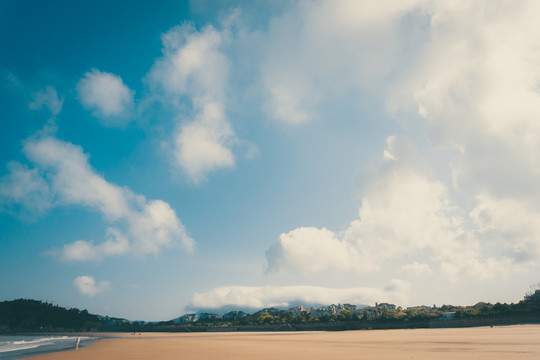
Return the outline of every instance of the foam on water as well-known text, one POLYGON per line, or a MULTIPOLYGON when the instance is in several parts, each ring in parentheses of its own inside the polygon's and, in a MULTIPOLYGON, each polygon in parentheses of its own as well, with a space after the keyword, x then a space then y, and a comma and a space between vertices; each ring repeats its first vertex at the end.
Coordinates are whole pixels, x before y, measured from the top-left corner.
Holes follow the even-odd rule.
MULTIPOLYGON (((0 336, 0 359, 7 359, 11 360, 43 353, 61 351, 71 349, 75 349, 78 337, 76 336, 56 336, 46 335, 42 336, 38 335, 33 336, 9 335, 0 336)), ((80 338, 80 345, 81 347, 92 340, 92 337, 82 336, 80 338)))

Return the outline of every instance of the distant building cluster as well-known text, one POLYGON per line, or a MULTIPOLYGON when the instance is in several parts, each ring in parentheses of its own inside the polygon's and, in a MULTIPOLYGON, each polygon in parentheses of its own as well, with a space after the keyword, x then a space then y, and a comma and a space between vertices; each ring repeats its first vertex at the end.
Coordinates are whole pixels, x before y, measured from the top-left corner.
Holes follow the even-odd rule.
MULTIPOLYGON (((357 305, 347 304, 341 304, 317 307, 306 308, 302 305, 290 308, 285 311, 290 313, 295 317, 305 315, 313 318, 325 316, 331 316, 339 314, 345 311, 357 314, 361 317, 365 312, 368 318, 374 318, 377 311, 385 310, 396 310, 396 305, 388 303, 381 303, 374 306, 357 307, 357 305)), ((174 319, 174 323, 192 323, 205 320, 216 320, 220 319, 232 321, 238 320, 251 314, 241 311, 232 311, 221 316, 217 314, 203 312, 186 314, 178 318, 174 319)), ((274 308, 267 308, 256 313, 265 312, 271 314, 282 311, 274 308)))
POLYGON ((198 321, 211 320, 219 320, 219 319, 235 321, 249 315, 249 314, 242 311, 231 311, 221 316, 217 314, 213 313, 208 313, 204 312, 187 314, 173 320, 176 323, 193 323, 198 321))
MULTIPOLYGON (((307 322, 318 321, 325 321, 330 318, 348 311, 348 317, 370 321, 378 319, 402 319, 407 317, 418 320, 425 319, 453 320, 457 318, 464 318, 485 315, 493 308, 497 311, 509 305, 493 304, 482 302, 467 307, 446 305, 440 307, 423 305, 404 308, 399 307, 394 304, 382 302, 384 303, 377 303, 373 306, 360 306, 349 304, 334 304, 326 306, 307 308, 301 305, 284 310, 273 308, 266 308, 251 314, 239 310, 229 312, 221 316, 217 314, 202 312, 187 314, 173 320, 175 324, 218 321, 235 322, 249 316, 259 316, 265 319, 268 315, 279 318, 279 321, 291 321, 291 318, 304 318, 307 322)), ((540 302, 540 289, 526 296, 528 300, 535 302, 540 302)), ((117 322, 122 320, 110 318, 109 322, 117 322)), ((340 320, 346 320, 346 317, 340 320)))

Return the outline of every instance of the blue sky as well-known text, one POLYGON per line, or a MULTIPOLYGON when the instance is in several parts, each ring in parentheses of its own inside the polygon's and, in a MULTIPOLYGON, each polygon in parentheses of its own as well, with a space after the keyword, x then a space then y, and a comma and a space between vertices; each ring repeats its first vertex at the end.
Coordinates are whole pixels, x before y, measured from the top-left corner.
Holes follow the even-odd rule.
POLYGON ((341 1, 191 1, 130 2, 4 1, 0 3, 0 166, 0 300, 36 298, 101 314, 144 320, 167 320, 189 311, 311 304, 393 302, 402 306, 447 303, 467 305, 482 301, 517 302, 540 277, 539 107, 540 29, 535 17, 539 4, 527 1, 434 2, 426 0, 367 2, 341 1))

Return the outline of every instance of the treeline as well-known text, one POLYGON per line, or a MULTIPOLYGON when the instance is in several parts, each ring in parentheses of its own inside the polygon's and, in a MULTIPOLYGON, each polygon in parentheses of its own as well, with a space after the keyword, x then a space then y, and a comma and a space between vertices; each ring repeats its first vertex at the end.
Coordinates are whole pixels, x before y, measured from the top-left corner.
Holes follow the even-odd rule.
POLYGON ((530 297, 526 297, 525 299, 516 304, 497 303, 493 305, 489 304, 479 307, 458 307, 454 309, 456 311, 455 318, 457 319, 501 317, 522 316, 531 315, 540 316, 540 298, 530 297))
MULTIPOLYGON (((421 306, 412 308, 390 307, 386 304, 358 309, 345 309, 338 313, 314 316, 308 311, 295 311, 270 308, 251 314, 240 312, 228 313, 222 317, 215 314, 199 313, 197 317, 190 316, 162 322, 135 322, 124 319, 106 317, 90 314, 85 310, 67 309, 45 302, 33 300, 19 300, 0 302, 0 332, 29 332, 80 331, 121 331, 125 332, 156 331, 214 331, 266 329, 270 330, 351 329, 430 327, 437 323, 463 322, 468 319, 489 319, 493 320, 515 318, 523 322, 532 321, 537 322, 540 317, 540 293, 536 292, 536 296, 529 295, 516 304, 494 304, 480 303, 473 306, 460 306, 444 305, 440 307, 421 306)), ((468 322, 472 324, 481 322, 468 322)))
MULTIPOLYGON (((466 319, 505 319, 515 317, 526 321, 527 317, 536 319, 540 318, 540 298, 528 297, 515 304, 494 304, 482 303, 472 306, 461 306, 445 305, 438 307, 431 307, 423 306, 404 309, 400 307, 392 308, 385 306, 366 307, 357 311, 345 310, 335 314, 318 316, 313 316, 307 311, 295 314, 289 310, 281 310, 273 308, 263 310, 250 315, 245 313, 236 318, 229 316, 225 318, 213 316, 207 316, 212 314, 205 314, 196 321, 186 322, 169 321, 151 324, 136 324, 143 331, 150 331, 154 329, 160 331, 199 331, 199 328, 206 328, 264 326, 278 328, 289 325, 297 329, 308 326, 342 324, 363 323, 358 328, 411 327, 428 327, 434 321, 448 321, 466 319)), ((134 324, 124 324, 124 326, 133 326, 134 324)))
POLYGON ((101 323, 97 315, 89 314, 87 310, 71 309, 67 309, 50 303, 35 300, 17 299, 18 300, 0 302, 0 332, 59 332, 82 331, 93 331, 101 327, 101 323))
POLYGON ((243 313, 236 317, 232 316, 219 317, 214 314, 208 314, 202 313, 200 318, 195 321, 183 321, 174 320, 156 323, 129 323, 117 324, 116 328, 122 328, 126 331, 204 331, 208 329, 215 331, 230 329, 234 328, 244 330, 266 327, 271 330, 319 329, 330 328, 339 324, 345 329, 349 329, 429 327, 433 326, 433 322, 446 322, 450 323, 454 320, 473 319, 487 319, 494 320, 499 319, 518 318, 525 323, 529 319, 540 319, 540 298, 527 298, 516 304, 494 304, 480 303, 474 306, 462 306, 444 305, 440 307, 430 307, 424 306, 404 309, 398 306, 394 309, 383 306, 368 307, 357 311, 345 310, 335 314, 318 316, 313 316, 307 311, 295 314, 289 310, 281 310, 273 308, 262 310, 253 314, 247 314, 243 313))

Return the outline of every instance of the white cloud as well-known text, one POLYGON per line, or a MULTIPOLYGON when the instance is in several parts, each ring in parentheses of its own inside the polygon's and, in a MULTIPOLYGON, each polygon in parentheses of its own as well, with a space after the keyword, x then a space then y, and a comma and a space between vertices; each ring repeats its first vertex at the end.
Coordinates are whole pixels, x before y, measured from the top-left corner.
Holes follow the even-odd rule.
POLYGON ((400 271, 406 275, 417 277, 425 276, 430 274, 433 272, 432 271, 429 265, 424 263, 423 263, 414 262, 409 264, 403 265, 400 270, 400 271))
POLYGON ((461 277, 471 277, 482 279, 505 274, 513 267, 513 262, 508 260, 508 253, 503 251, 496 254, 483 254, 481 242, 474 228, 467 227, 468 219, 464 211, 450 200, 447 187, 442 183, 430 178, 428 170, 415 152, 410 142, 403 138, 389 137, 381 165, 365 188, 358 219, 354 220, 344 231, 336 233, 323 228, 299 228, 280 236, 279 241, 271 246, 267 253, 268 267, 270 271, 285 273, 311 273, 329 270, 350 271, 357 273, 371 273, 389 265, 403 263, 401 271, 407 273, 429 273, 432 267, 424 262, 433 263, 449 281, 456 281, 461 277))
POLYGON ((60 255, 63 260, 68 261, 91 261, 100 260, 108 256, 124 255, 131 250, 130 240, 119 230, 114 228, 107 229, 105 242, 95 245, 91 242, 80 240, 64 245, 63 249, 60 255))
POLYGON ((220 309, 235 308, 258 309, 269 307, 288 307, 297 304, 322 304, 326 305, 342 303, 361 304, 370 304, 387 301, 401 303, 406 299, 406 291, 410 285, 406 282, 394 280, 384 289, 380 289, 367 287, 347 288, 342 289, 312 286, 265 286, 261 287, 239 286, 231 286, 219 287, 203 293, 195 293, 191 299, 190 309, 220 309))
POLYGON ((189 123, 182 126, 176 137, 176 150, 175 154, 177 162, 194 182, 198 182, 205 179, 206 174, 219 167, 228 167, 233 166, 235 162, 234 157, 230 149, 226 145, 231 139, 234 134, 229 125, 224 119, 220 104, 215 103, 211 103, 206 105, 195 122, 189 123))
POLYGON ((9 162, 7 166, 9 173, 0 178, 0 208, 7 211, 15 211, 20 204, 26 211, 34 214, 38 214, 42 213, 53 206, 53 197, 48 184, 37 169, 30 169, 26 166, 17 162, 9 162))
POLYGON ((227 36, 209 26, 197 32, 191 25, 183 25, 172 29, 162 36, 164 56, 157 60, 150 72, 148 78, 154 92, 161 95, 168 102, 179 105, 181 99, 188 99, 192 108, 191 115, 185 116, 192 119, 179 126, 174 138, 173 149, 175 161, 184 171, 192 181, 196 183, 206 179, 207 174, 218 169, 234 166, 235 160, 231 148, 237 140, 226 116, 225 107, 229 73, 229 61, 220 49, 227 36))
POLYGON ((478 1, 474 2, 430 1, 390 2, 321 1, 292 7, 271 22, 267 36, 268 49, 261 67, 261 83, 266 92, 266 106, 270 117, 289 123, 302 123, 316 117, 326 103, 362 95, 383 101, 391 111, 413 105, 425 123, 409 122, 410 114, 397 121, 418 140, 423 132, 417 125, 427 125, 433 153, 428 156, 431 161, 440 162, 442 151, 452 150, 449 166, 452 184, 441 181, 441 167, 437 164, 438 174, 398 138, 389 137, 382 164, 369 177, 363 191, 359 217, 341 231, 332 231, 325 228, 301 227, 282 234, 267 252, 268 270, 282 273, 320 273, 329 270, 365 274, 383 269, 411 276, 441 276, 454 282, 466 279, 484 280, 537 270, 539 258, 540 184, 540 90, 539 51, 540 27, 535 16, 540 10, 540 3, 528 1, 478 1))
MULTIPOLYGON (((421 59, 412 70, 411 82, 403 83, 404 87, 411 90, 420 115, 428 121, 431 139, 436 146, 457 149, 457 154, 450 163, 454 188, 464 195, 475 199, 476 205, 469 217, 475 222, 470 234, 477 239, 483 252, 492 256, 484 265, 496 272, 504 268, 519 271, 533 267, 540 257, 538 240, 540 212, 539 199, 540 170, 537 165, 540 160, 540 98, 538 89, 540 54, 536 48, 540 38, 540 27, 534 14, 540 11, 540 3, 528 1, 507 2, 501 1, 478 1, 473 3, 447 2, 435 2, 431 8, 431 38, 422 54, 421 59)), ((469 255, 467 260, 460 261, 473 271, 478 265, 477 260, 469 255)), ((444 267, 445 272, 453 277, 453 270, 444 267)))
POLYGON ((540 212, 528 203, 519 200, 507 198, 507 199, 496 198, 487 194, 481 194, 477 196, 477 205, 470 214, 475 223, 478 235, 483 238, 486 247, 502 252, 507 256, 511 258, 518 263, 528 264, 537 262, 540 256, 540 212), (500 248, 493 249, 495 244, 499 245, 500 248))
POLYGON ((211 26, 207 26, 199 32, 190 25, 186 25, 174 27, 162 36, 164 57, 157 60, 149 75, 151 84, 170 96, 189 96, 193 101, 195 106, 202 106, 208 101, 223 100, 225 96, 225 90, 228 82, 229 62, 219 48, 225 40, 224 35, 211 26))
POLYGON ((71 261, 98 260, 105 257, 130 253, 137 254, 156 254, 164 248, 171 247, 179 242, 186 252, 192 253, 194 246, 194 241, 186 232, 182 224, 169 204, 161 200, 147 200, 144 196, 133 193, 130 189, 110 183, 92 169, 88 162, 88 157, 79 146, 50 137, 35 137, 25 141, 24 152, 37 168, 29 170, 21 165, 13 165, 11 173, 2 179, 0 190, 4 192, 11 191, 11 201, 15 201, 25 206, 30 206, 36 203, 44 209, 53 205, 81 205, 100 212, 108 222, 114 223, 115 227, 108 228, 105 242, 95 245, 91 242, 80 240, 65 246, 61 254, 62 259, 71 261))
POLYGON ((333 1, 300 2, 284 14, 271 22, 268 32, 261 40, 265 43, 264 56, 260 70, 261 84, 266 97, 265 108, 269 116, 284 123, 293 124, 304 123, 317 116, 318 108, 326 102, 333 102, 338 98, 345 96, 365 97, 369 94, 379 93, 395 71, 394 67, 399 67, 408 62, 410 41, 407 45, 397 40, 403 34, 415 36, 417 23, 399 21, 405 15, 414 15, 428 1, 382 1, 374 2, 347 0, 333 1))
POLYGON ((111 284, 109 281, 101 281, 97 283, 96 282, 93 276, 80 276, 75 278, 73 282, 73 286, 78 290, 80 294, 92 297, 107 291, 110 290, 111 284))
POLYGON ((267 251, 268 267, 268 271, 291 271, 303 273, 320 272, 328 269, 347 270, 358 266, 362 266, 362 258, 359 253, 358 249, 355 245, 339 239, 337 234, 324 228, 320 229, 312 227, 302 227, 285 234, 281 234, 279 238, 279 242, 275 244, 267 251))
POLYGON ((40 109, 44 107, 48 109, 51 113, 53 117, 57 115, 61 112, 63 104, 64 99, 62 98, 60 99, 55 88, 51 86, 47 86, 45 89, 38 92, 34 95, 34 99, 29 105, 30 108, 35 110, 40 109))
POLYGON ((538 86, 540 80, 538 44, 540 40, 540 27, 534 14, 540 11, 540 3, 522 0, 512 3, 501 1, 478 1, 473 3, 445 2, 434 2, 431 11, 431 38, 422 55, 422 59, 412 70, 411 81, 404 84, 406 88, 411 89, 420 114, 428 120, 432 141, 439 146, 446 146, 458 150, 458 154, 451 164, 455 188, 472 196, 487 192, 500 198, 513 197, 524 199, 540 195, 537 184, 540 180, 540 171, 537 165, 540 158, 540 100, 538 86))
POLYGON ((84 107, 93 111, 94 116, 98 117, 103 124, 109 126, 125 126, 129 121, 129 114, 134 105, 134 91, 128 88, 119 76, 109 73, 100 71, 93 68, 90 72, 85 73, 82 79, 78 82, 77 87, 79 98, 84 107))

